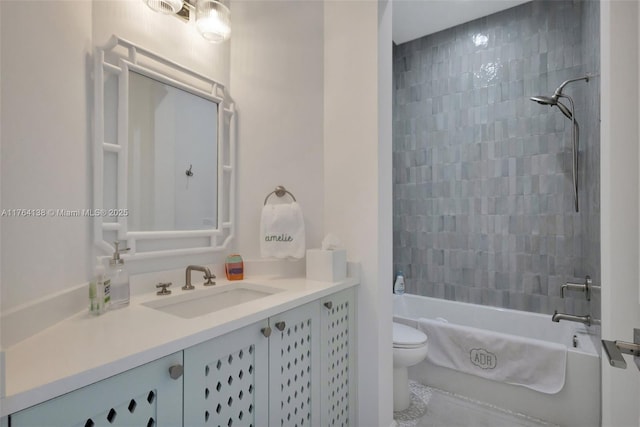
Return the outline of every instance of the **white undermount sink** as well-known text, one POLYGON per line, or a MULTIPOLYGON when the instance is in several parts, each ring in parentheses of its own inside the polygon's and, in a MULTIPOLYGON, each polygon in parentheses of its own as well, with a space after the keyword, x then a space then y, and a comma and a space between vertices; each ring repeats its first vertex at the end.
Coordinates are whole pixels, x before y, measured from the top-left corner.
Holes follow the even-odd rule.
POLYGON ((237 284, 224 285, 207 289, 202 289, 191 291, 184 291, 184 294, 177 296, 159 296, 152 301, 143 303, 144 306, 187 319, 198 317, 210 313, 242 304, 272 295, 283 291, 282 289, 242 282, 237 284))

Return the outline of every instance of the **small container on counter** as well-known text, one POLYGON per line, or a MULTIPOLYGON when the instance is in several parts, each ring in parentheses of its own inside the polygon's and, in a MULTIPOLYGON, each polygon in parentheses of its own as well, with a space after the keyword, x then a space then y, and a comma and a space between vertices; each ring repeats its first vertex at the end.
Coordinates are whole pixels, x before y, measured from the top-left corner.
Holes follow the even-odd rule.
POLYGON ((110 285, 110 280, 106 278, 104 273, 101 268, 96 277, 89 285, 89 313, 95 315, 99 315, 105 312, 109 308, 111 300, 110 285))
POLYGON ((225 271, 227 279, 231 281, 236 280, 243 280, 244 276, 244 266, 242 257, 238 254, 234 254, 227 257, 225 263, 225 271))

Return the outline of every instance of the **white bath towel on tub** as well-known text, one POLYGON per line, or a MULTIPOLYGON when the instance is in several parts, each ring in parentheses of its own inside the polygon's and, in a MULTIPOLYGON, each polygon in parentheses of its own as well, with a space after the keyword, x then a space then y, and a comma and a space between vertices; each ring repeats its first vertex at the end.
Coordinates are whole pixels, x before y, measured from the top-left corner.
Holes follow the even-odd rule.
POLYGON ((564 386, 566 369, 567 349, 564 345, 506 334, 429 319, 423 318, 418 320, 418 327, 428 335, 429 345, 426 359, 433 364, 493 380, 526 387, 543 393, 554 394, 560 391, 564 386))

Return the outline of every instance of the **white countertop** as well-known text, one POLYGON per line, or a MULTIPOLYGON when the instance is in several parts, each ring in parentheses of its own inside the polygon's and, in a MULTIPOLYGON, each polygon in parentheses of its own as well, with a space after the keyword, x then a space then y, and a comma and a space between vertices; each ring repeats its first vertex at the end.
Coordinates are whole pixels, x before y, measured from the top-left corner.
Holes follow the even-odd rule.
MULTIPOLYGON (((202 284, 196 284, 197 291, 183 291, 178 287, 172 290, 172 296, 156 296, 154 291, 133 297, 129 306, 96 317, 84 311, 6 349, 6 360, 5 397, 0 400, 0 418, 52 398, 232 331, 308 302, 315 300, 358 284, 358 280, 349 278, 345 281, 334 283, 311 281, 301 278, 285 278, 251 277, 244 282, 284 289, 278 293, 191 319, 186 319, 141 305, 145 302, 182 295, 186 292, 201 292, 202 284)), ((219 280, 216 289, 241 283, 219 280)))

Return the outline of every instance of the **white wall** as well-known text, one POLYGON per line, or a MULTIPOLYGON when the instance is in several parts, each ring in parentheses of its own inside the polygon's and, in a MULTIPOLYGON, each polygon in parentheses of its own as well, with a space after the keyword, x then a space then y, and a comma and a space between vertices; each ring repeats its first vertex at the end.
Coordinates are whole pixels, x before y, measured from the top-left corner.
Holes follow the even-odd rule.
POLYGON ((393 62, 392 41, 392 2, 387 0, 378 1, 378 100, 378 175, 379 197, 378 204, 379 220, 377 234, 379 241, 377 274, 380 279, 377 287, 378 299, 377 309, 373 315, 378 324, 379 332, 377 346, 379 358, 377 369, 379 376, 378 384, 379 424, 385 426, 393 423, 393 393, 389 386, 393 380, 392 326, 393 308, 391 293, 393 249, 392 216, 393 212, 392 181, 392 117, 393 75, 392 66, 393 62))
POLYGON ((362 278, 358 294, 358 426, 388 426, 392 421, 392 387, 391 288, 392 284, 391 153, 391 24, 390 6, 385 2, 345 2, 325 1, 325 110, 324 146, 325 160, 325 229, 333 231, 343 239, 350 259, 360 261, 362 266, 362 278))
MULTIPOLYGON (((237 209, 239 221, 236 247, 245 258, 254 259, 259 257, 259 226, 261 209, 265 196, 278 185, 283 185, 295 195, 303 210, 306 228, 307 247, 319 247, 323 234, 323 24, 321 1, 252 1, 236 0, 231 3, 233 26, 231 41, 231 79, 232 95, 237 104, 238 163, 240 170, 237 185, 237 209)), ((277 197, 272 196, 270 203, 278 202, 277 197)))
MULTIPOLYGON (((600 5, 601 21, 601 228, 602 254, 602 338, 608 340, 621 340, 633 342, 633 328, 640 328, 640 314, 638 292, 640 274, 638 263, 640 257, 639 238, 639 175, 638 166, 640 162, 638 118, 640 114, 639 94, 640 69, 639 62, 640 34, 638 30, 640 9, 637 2, 613 1, 602 1, 600 5)), ((631 357, 627 357, 627 370, 612 368, 603 352, 602 365, 602 425, 608 427, 640 425, 640 377, 631 357)))
MULTIPOLYGON (((102 45, 114 34, 132 41, 228 85, 229 81, 229 43, 214 46, 202 39, 195 28, 175 18, 154 13, 140 0, 112 1, 1 1, 0 52, 2 65, 1 136, 2 208, 46 208, 79 209, 92 207, 92 149, 91 116, 93 107, 90 56, 95 45, 102 45)), ((2 217, 1 299, 3 312, 51 294, 83 284, 92 278, 96 254, 94 248, 90 218, 16 218, 2 217)), ((161 260, 143 267, 132 265, 131 270, 176 268, 191 262, 219 262, 221 255, 161 260)))
MULTIPOLYGON (((233 31, 231 41, 221 45, 212 45, 202 39, 194 27, 172 17, 154 13, 140 0, 96 1, 2 1, 1 44, 2 68, 2 208, 90 208, 92 203, 92 153, 91 114, 93 107, 91 73, 93 46, 104 44, 114 33, 228 85, 232 81, 230 69, 234 68, 232 95, 238 106, 237 238, 231 249, 250 259, 259 257, 258 230, 262 199, 277 185, 284 185, 294 193, 303 207, 307 228, 308 247, 319 246, 323 233, 322 105, 323 91, 322 63, 323 47, 322 1, 256 2, 239 0, 233 3, 233 31)), ((84 284, 92 278, 96 254, 94 246, 90 218, 6 218, 2 219, 2 312, 57 292, 84 284)), ((220 263, 226 253, 140 262, 129 266, 132 272, 178 268, 189 263, 220 263)))
MULTIPOLYGON (((2 78, 1 135, 2 208, 90 208, 90 151, 88 142, 90 117, 87 72, 87 55, 91 49, 91 4, 87 2, 34 2, 2 1, 0 5, 2 9, 1 34, 2 78)), ((2 278, 2 311, 72 285, 86 281, 91 273, 91 240, 89 219, 2 217, 2 257, 0 271, 2 278)))
MULTIPOLYGON (((2 349, 2 329, 0 326, 0 373, 2 373, 2 378, 0 378, 0 398, 4 398, 5 394, 5 353, 2 349)), ((1 314, 2 300, 3 299, 2 292, 2 277, 0 273, 0 312, 1 314)), ((0 172, 0 211, 2 208, 2 177, 0 172)), ((0 83, 2 80, 3 75, 2 68, 2 55, 0 54, 0 83)), ((2 112, 2 91, 0 86, 0 119, 2 112)), ((1 165, 2 158, 1 141, 1 132, 0 134, 0 167, 1 165)), ((2 9, 0 6, 0 26, 2 22, 2 9)), ((2 258, 2 245, 0 242, 0 261, 2 258)), ((0 238, 2 235, 2 223, 0 220, 0 238)), ((0 41, 0 51, 1 53, 1 39, 0 41)), ((0 128, 1 126, 1 119, 0 121, 0 128)), ((1 267, 1 261, 0 263, 0 269, 1 267)))

